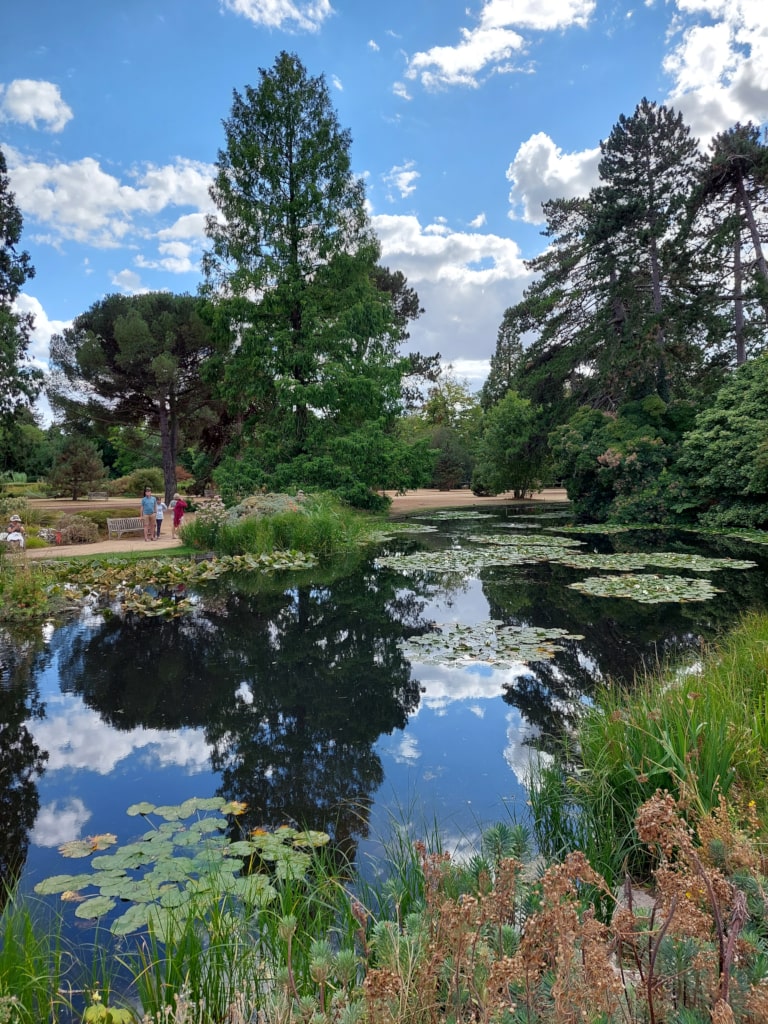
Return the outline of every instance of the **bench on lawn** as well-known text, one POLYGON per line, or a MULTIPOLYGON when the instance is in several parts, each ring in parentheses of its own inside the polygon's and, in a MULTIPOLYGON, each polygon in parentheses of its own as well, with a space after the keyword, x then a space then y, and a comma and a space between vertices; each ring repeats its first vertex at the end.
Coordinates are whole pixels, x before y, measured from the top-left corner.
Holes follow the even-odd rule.
POLYGON ((143 533, 144 527, 143 519, 140 517, 123 517, 121 518, 106 518, 107 525, 108 537, 111 539, 113 533, 117 535, 118 540, 123 533, 139 531, 143 533))
POLYGON ((108 492, 104 491, 93 491, 88 493, 88 500, 102 500, 106 501, 110 498, 108 492))

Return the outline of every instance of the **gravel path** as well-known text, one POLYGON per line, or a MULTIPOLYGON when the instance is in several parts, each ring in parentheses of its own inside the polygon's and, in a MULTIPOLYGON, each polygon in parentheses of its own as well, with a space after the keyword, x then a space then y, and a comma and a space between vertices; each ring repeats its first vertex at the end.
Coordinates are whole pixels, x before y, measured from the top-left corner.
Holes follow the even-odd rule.
MULTIPOLYGON (((404 495, 386 492, 393 500, 389 515, 394 518, 420 511, 453 508, 478 508, 516 504, 511 494, 485 498, 476 497, 469 489, 449 491, 421 489, 408 492, 404 495)), ((90 544, 62 545, 26 550, 26 556, 32 559, 136 552, 150 550, 154 552, 181 546, 181 540, 170 538, 170 519, 166 518, 160 539, 147 543, 140 534, 124 535, 119 539, 105 540, 90 544)), ((51 500, 34 500, 29 503, 36 508, 66 512, 80 511, 84 509, 103 509, 106 504, 114 515, 138 515, 136 501, 119 506, 102 502, 51 500)), ((547 489, 533 495, 534 501, 567 501, 565 491, 561 489, 547 489)), ((187 516, 187 522, 193 517, 187 516)))

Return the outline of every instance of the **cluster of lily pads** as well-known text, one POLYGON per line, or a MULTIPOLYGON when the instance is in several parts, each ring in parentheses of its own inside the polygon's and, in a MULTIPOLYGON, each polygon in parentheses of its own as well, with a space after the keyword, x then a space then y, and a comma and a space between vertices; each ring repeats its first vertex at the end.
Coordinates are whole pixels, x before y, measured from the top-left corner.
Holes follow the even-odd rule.
POLYGON ((407 658, 423 663, 445 665, 481 662, 505 669, 518 664, 552 659, 556 652, 563 649, 556 641, 561 639, 580 640, 584 637, 558 628, 548 629, 530 626, 509 626, 498 620, 487 620, 471 625, 455 623, 435 625, 430 632, 400 641, 399 645, 407 658))
POLYGON ((669 602, 684 603, 711 599, 715 594, 721 592, 707 580, 689 578, 672 575, 662 576, 650 574, 637 575, 625 574, 620 576, 608 576, 590 577, 568 585, 573 589, 594 596, 614 598, 630 598, 638 602, 650 604, 669 602))
POLYGON ((318 562, 314 555, 295 551, 276 551, 271 553, 222 556, 200 561, 175 559, 64 561, 51 562, 47 567, 55 581, 49 589, 51 598, 77 605, 89 600, 115 602, 122 610, 145 616, 174 617, 190 612, 195 608, 195 603, 186 593, 186 588, 216 580, 227 574, 302 570, 314 567, 318 562))
POLYGON ((273 831, 257 829, 234 841, 229 836, 236 818, 246 811, 246 804, 215 797, 189 799, 178 805, 158 806, 141 802, 128 808, 127 815, 161 819, 137 840, 105 853, 117 844, 117 837, 108 833, 64 844, 58 851, 67 858, 89 858, 89 870, 49 877, 34 887, 40 895, 61 895, 62 900, 78 903, 74 916, 88 921, 105 916, 122 904, 122 912, 110 922, 110 931, 119 936, 149 927, 165 942, 190 914, 200 914, 206 905, 228 899, 239 902, 249 911, 266 905, 277 897, 276 881, 303 878, 311 867, 311 850, 330 841, 326 833, 283 826, 273 831))

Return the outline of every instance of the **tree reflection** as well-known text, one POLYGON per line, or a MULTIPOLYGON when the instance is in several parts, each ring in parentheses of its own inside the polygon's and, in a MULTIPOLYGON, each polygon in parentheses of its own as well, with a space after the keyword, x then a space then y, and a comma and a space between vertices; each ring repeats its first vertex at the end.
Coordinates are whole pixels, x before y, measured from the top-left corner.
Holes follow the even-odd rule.
POLYGON ((39 661, 45 643, 39 626, 0 631, 0 819, 2 826, 0 833, 0 911, 17 881, 27 858, 30 834, 39 810, 38 779, 43 772, 48 755, 37 746, 28 726, 29 719, 43 719, 45 710, 32 679, 32 669, 39 661))
POLYGON ((380 735, 402 727, 420 699, 420 688, 396 642, 420 627, 423 601, 411 592, 401 592, 366 565, 362 570, 326 586, 304 585, 252 595, 234 587, 204 597, 204 612, 177 620, 113 619, 90 631, 75 631, 60 651, 62 687, 77 693, 108 722, 119 729, 202 727, 213 749, 212 768, 221 774, 221 794, 249 804, 249 827, 290 820, 313 828, 330 829, 340 842, 365 833, 370 796, 381 783, 384 771, 373 746, 380 735))

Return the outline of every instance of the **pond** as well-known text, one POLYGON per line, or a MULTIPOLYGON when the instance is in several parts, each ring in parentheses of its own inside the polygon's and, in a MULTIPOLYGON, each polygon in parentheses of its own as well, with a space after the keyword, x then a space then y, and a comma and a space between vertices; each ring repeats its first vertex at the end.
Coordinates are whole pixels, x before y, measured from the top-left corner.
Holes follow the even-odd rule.
POLYGON ((66 868, 56 848, 66 841, 108 831, 128 842, 142 826, 124 812, 136 801, 173 805, 196 795, 246 802, 248 828, 289 823, 327 831, 363 869, 372 864, 393 823, 407 824, 415 837, 441 830, 447 850, 460 851, 476 842, 481 828, 499 820, 526 820, 529 759, 552 745, 604 679, 630 685, 637 671, 674 658, 695 661, 702 642, 731 627, 745 610, 768 607, 768 549, 735 537, 713 539, 682 531, 572 532, 562 505, 414 516, 417 531, 397 533, 345 568, 273 578, 227 578, 198 591, 186 615, 170 620, 88 611, 67 624, 0 629, 0 796, 5 827, 0 840, 0 865, 6 880, 19 865, 22 890, 66 868))

